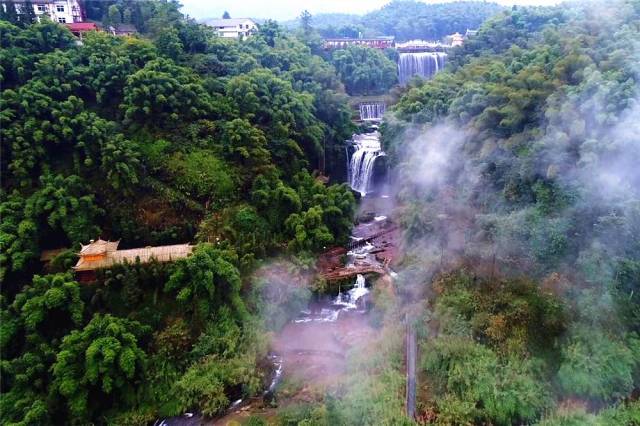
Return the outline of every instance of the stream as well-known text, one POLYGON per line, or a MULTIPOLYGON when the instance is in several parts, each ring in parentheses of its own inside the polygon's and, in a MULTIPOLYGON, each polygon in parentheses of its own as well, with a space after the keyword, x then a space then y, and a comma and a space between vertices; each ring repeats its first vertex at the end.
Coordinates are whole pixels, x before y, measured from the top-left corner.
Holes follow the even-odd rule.
MULTIPOLYGON (((224 416, 208 421, 197 414, 189 413, 176 417, 156 421, 155 426, 225 425, 245 420, 252 414, 273 416, 275 410, 269 407, 268 402, 275 399, 280 406, 313 400, 314 395, 322 394, 331 386, 337 383, 348 369, 347 356, 351 349, 367 341, 375 333, 375 329, 369 324, 370 288, 371 283, 362 274, 355 274, 352 283, 338 289, 338 293, 318 295, 273 338, 269 360, 272 364, 270 385, 258 397, 234 401, 224 416), (296 385, 284 395, 280 394, 284 382, 296 385)), ((356 247, 347 252, 344 269, 373 265, 383 267, 385 262, 394 257, 397 244, 394 232, 369 242, 360 243, 392 226, 388 216, 392 214, 393 202, 385 185, 373 185, 374 162, 385 155, 380 148, 377 131, 362 136, 354 135, 353 141, 355 149, 348 161, 350 184, 362 197, 359 204, 359 222, 354 226, 350 239, 356 247)))

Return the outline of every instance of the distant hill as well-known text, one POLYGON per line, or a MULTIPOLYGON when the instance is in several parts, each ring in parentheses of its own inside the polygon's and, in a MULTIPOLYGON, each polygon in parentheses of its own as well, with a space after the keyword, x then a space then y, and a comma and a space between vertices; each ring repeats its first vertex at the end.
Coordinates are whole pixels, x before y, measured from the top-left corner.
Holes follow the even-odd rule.
MULTIPOLYGON (((336 13, 314 15, 312 24, 324 37, 357 37, 360 32, 364 36, 394 35, 398 41, 403 41, 413 39, 439 39, 455 32, 464 32, 468 29, 478 28, 486 19, 500 12, 506 8, 496 3, 475 1, 463 1, 447 3, 429 4, 418 1, 406 0, 395 0, 381 8, 363 15, 359 15, 336 13)), ((282 22, 282 24, 291 29, 297 28, 300 24, 299 19, 282 22)))
MULTIPOLYGON (((363 15, 340 13, 321 13, 323 14, 313 15, 313 26, 319 29, 327 28, 332 26, 339 27, 352 25, 355 23, 359 23, 363 17, 363 15)), ((299 18, 294 19, 281 22, 282 25, 290 29, 294 29, 300 26, 300 22, 299 18)))

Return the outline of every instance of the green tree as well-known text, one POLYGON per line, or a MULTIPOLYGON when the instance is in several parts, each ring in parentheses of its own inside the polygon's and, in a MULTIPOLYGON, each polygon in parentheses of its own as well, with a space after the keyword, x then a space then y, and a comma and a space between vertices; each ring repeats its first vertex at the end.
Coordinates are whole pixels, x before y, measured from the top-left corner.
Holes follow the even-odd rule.
POLYGON ((389 59, 380 50, 362 46, 353 45, 343 49, 337 50, 332 53, 332 62, 336 69, 349 94, 354 95, 372 95, 385 93, 392 86, 397 82, 397 68, 395 63, 389 59))
POLYGON ((289 216, 285 222, 285 226, 289 234, 293 237, 289 244, 290 249, 297 250, 320 250, 332 244, 334 240, 333 236, 326 225, 323 222, 323 209, 319 206, 315 206, 299 214, 295 213, 289 216))
POLYGON ((14 192, 0 202, 0 214, 2 218, 0 225, 0 280, 4 281, 8 272, 17 272, 24 269, 28 265, 29 261, 37 257, 38 249, 38 228, 36 223, 32 217, 28 217, 24 215, 24 202, 20 193, 14 192))
POLYGON ((487 421, 502 425, 507 425, 523 421, 533 421, 551 404, 550 390, 541 379, 534 363, 527 360, 521 360, 515 357, 501 362, 493 351, 466 338, 444 336, 436 339, 427 346, 423 361, 423 368, 433 378, 438 389, 438 405, 444 407, 446 417, 439 419, 442 424, 487 421))
POLYGON ((107 11, 108 19, 109 24, 115 26, 122 23, 122 16, 120 10, 120 9, 117 5, 113 4, 109 6, 107 11))
POLYGON ((639 373, 640 343, 637 339, 630 337, 626 341, 612 338, 597 330, 583 328, 576 331, 567 345, 563 350, 563 361, 558 372, 558 379, 563 391, 582 397, 595 398, 604 401, 618 400, 626 396, 634 388, 634 378, 639 373))
POLYGON ((316 14, 314 25, 324 37, 357 37, 360 32, 366 37, 381 35, 393 35, 397 41, 403 41, 419 39, 426 40, 439 40, 456 32, 464 34, 467 29, 478 29, 486 21, 502 11, 504 7, 494 2, 461 1, 441 3, 426 3, 414 0, 393 0, 381 8, 362 15, 355 15, 339 13, 316 14))
POLYGON ((1 319, 3 323, 0 342, 3 353, 3 362, 1 367, 3 379, 3 390, 0 415, 3 423, 31 424, 51 423, 50 408, 46 396, 51 379, 49 374, 61 338, 75 327, 81 326, 83 322, 84 304, 80 297, 80 285, 72 279, 69 273, 43 276, 35 276, 30 284, 26 285, 7 309, 2 309, 1 319))
POLYGON ((35 12, 34 5, 31 1, 27 0, 21 6, 20 12, 21 11, 19 19, 21 24, 25 26, 30 25, 38 21, 35 12))
POLYGON ((90 421, 98 411, 101 404, 97 402, 95 395, 99 395, 103 404, 109 405, 109 401, 125 401, 130 404, 134 400, 136 387, 140 385, 143 379, 144 365, 146 361, 146 355, 140 347, 140 340, 149 330, 137 322, 97 313, 84 329, 74 331, 63 339, 52 370, 53 375, 52 392, 61 395, 66 401, 70 418, 79 422, 90 421))
POLYGON ((83 320, 84 304, 80 296, 80 285, 73 280, 70 273, 41 276, 35 275, 31 285, 25 286, 22 292, 17 295, 12 306, 15 311, 19 313, 21 321, 28 332, 36 332, 50 341, 54 338, 60 338, 74 327, 81 325, 83 320))
POLYGON ((178 153, 174 154, 165 163, 169 173, 173 176, 174 184, 176 188, 190 196, 203 200, 208 204, 217 207, 223 206, 236 197, 234 193, 236 179, 229 170, 229 165, 215 156, 212 152, 204 150, 197 150, 185 155, 178 153))
POLYGON ((307 93, 296 93, 290 82, 277 77, 274 73, 268 70, 261 69, 252 71, 247 74, 233 78, 228 82, 226 90, 227 96, 234 100, 235 107, 244 118, 256 123, 269 137, 269 148, 278 165, 286 169, 299 168, 299 162, 305 154, 311 158, 318 159, 322 151, 321 141, 323 132, 322 125, 313 114, 313 97, 307 93), (298 148, 299 144, 303 147, 304 153, 298 148))
POLYGON ((99 228, 96 224, 98 216, 104 211, 96 206, 94 196, 90 194, 83 182, 78 176, 72 176, 64 177, 60 175, 43 175, 41 179, 41 188, 27 201, 26 212, 28 216, 42 220, 46 218, 46 222, 53 230, 62 230, 67 239, 71 242, 84 242, 99 234, 99 228))
POLYGON ((301 26, 304 32, 307 33, 311 32, 312 28, 312 17, 311 13, 307 10, 305 9, 301 14, 299 18, 300 20, 301 26))
POLYGON ((249 183, 251 178, 258 175, 271 165, 271 158, 270 153, 267 148, 267 141, 263 131, 252 126, 248 120, 239 119, 235 119, 224 123, 222 138, 223 148, 225 154, 225 158, 241 166, 241 171, 245 180, 249 183))
POLYGON ((194 119, 204 115, 211 109, 209 97, 199 80, 186 69, 175 65, 172 61, 158 58, 149 62, 141 69, 128 77, 124 91, 125 95, 124 101, 121 107, 124 112, 126 122, 149 125, 153 123, 161 127, 176 125, 181 120, 194 119))
POLYGON ((212 416, 222 413, 229 405, 230 401, 224 390, 230 387, 244 385, 253 390, 257 389, 258 381, 253 375, 254 364, 250 357, 236 358, 228 360, 221 359, 215 356, 207 356, 191 366, 180 380, 175 385, 175 392, 178 396, 179 412, 183 412, 198 407, 204 415, 212 416))
POLYGON ((165 56, 174 60, 178 60, 182 56, 183 52, 183 45, 178 35, 178 31, 174 28, 168 28, 161 32, 156 41, 156 45, 158 49, 159 53, 165 56))
POLYGON ((228 11, 224 11, 223 16, 222 14, 222 19, 231 19, 231 17, 228 11))
POLYGON ((233 265, 237 260, 235 253, 214 248, 212 244, 202 244, 197 247, 192 255, 187 258, 177 262, 175 271, 165 285, 165 291, 176 295, 176 300, 183 305, 193 319, 196 329, 201 329, 210 318, 223 306, 228 305, 232 310, 234 317, 240 322, 248 315, 240 294, 241 281, 239 270, 233 265))

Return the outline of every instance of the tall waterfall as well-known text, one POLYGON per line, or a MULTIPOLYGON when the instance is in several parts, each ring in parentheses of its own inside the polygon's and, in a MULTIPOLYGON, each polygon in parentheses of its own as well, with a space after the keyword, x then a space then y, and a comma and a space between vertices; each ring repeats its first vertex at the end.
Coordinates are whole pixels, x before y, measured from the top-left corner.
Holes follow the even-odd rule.
POLYGON ((405 85, 414 75, 418 75, 424 78, 430 79, 438 72, 444 68, 446 60, 447 54, 443 52, 419 52, 417 53, 400 53, 398 63, 399 79, 400 85, 405 85))
POLYGON ((376 130, 376 132, 354 135, 352 139, 352 143, 355 150, 348 159, 348 176, 350 187, 354 190, 359 192, 364 196, 371 190, 370 185, 375 162, 377 158, 386 155, 382 150, 379 139, 380 135, 376 130))
POLYGON ((380 121, 385 113, 386 107, 385 103, 381 102, 376 102, 374 103, 362 103, 359 105, 360 115, 360 119, 363 121, 380 121))

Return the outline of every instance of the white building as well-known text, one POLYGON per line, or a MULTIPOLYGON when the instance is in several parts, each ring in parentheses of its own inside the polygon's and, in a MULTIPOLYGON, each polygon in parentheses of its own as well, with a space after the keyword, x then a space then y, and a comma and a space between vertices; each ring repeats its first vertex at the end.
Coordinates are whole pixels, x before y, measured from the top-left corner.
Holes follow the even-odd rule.
POLYGON ((462 46, 464 42, 464 35, 463 37, 460 33, 456 32, 450 36, 451 40, 451 46, 454 47, 458 46, 462 46))
POLYGON ((228 19, 211 19, 204 21, 205 24, 214 28, 220 37, 229 38, 245 38, 258 30, 257 24, 251 18, 230 18, 228 19))
MULTIPOLYGON (((48 15, 53 22, 64 23, 68 23, 83 22, 83 17, 82 10, 79 4, 78 0, 30 0, 37 18, 39 21, 43 15, 48 15)), ((26 7, 24 0, 13 0, 18 14, 23 13, 23 8, 26 7)))

